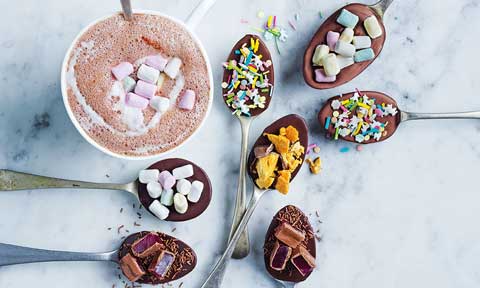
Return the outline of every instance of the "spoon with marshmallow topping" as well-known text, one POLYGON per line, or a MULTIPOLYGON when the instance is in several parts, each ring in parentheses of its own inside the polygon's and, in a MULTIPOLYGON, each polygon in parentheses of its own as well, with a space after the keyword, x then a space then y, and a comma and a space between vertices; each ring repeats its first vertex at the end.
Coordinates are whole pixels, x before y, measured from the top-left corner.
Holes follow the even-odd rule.
POLYGON ((382 50, 386 37, 386 30, 383 23, 384 14, 393 0, 381 0, 375 4, 369 5, 355 3, 344 6, 331 15, 320 27, 314 35, 304 54, 303 69, 304 79, 309 86, 318 89, 327 89, 337 87, 350 81, 361 73, 378 57, 382 50))
POLYGON ((480 111, 449 113, 416 113, 403 111, 399 110, 396 101, 384 93, 373 91, 357 91, 337 96, 328 99, 318 114, 318 120, 320 124, 326 131, 328 136, 336 140, 340 138, 346 141, 364 144, 368 144, 386 140, 394 134, 400 124, 406 121, 412 120, 433 119, 480 119, 480 111))
MULTIPOLYGON (((273 92, 274 78, 274 68, 269 50, 265 44, 258 36, 249 34, 246 35, 235 44, 230 53, 227 60, 223 65, 225 69, 223 76, 222 89, 223 98, 226 105, 239 120, 242 132, 241 145, 240 166, 233 222, 231 228, 229 239, 231 239, 245 210, 246 204, 246 163, 249 133, 250 126, 253 120, 267 109, 270 103, 273 92)), ((238 259, 245 258, 248 254, 250 249, 248 232, 245 228, 231 257, 238 259)))
POLYGON ((281 118, 274 122, 264 130, 253 146, 248 158, 248 172, 253 181, 255 182, 253 194, 245 212, 241 219, 238 227, 223 254, 201 287, 204 288, 217 288, 221 286, 226 269, 234 249, 241 235, 248 223, 259 201, 265 193, 274 189, 284 194, 288 193, 289 184, 297 174, 302 166, 305 156, 305 147, 308 147, 308 129, 305 120, 301 117, 295 114, 291 114, 281 118), (280 154, 288 155, 288 159, 281 159, 280 154))
POLYGON ((158 161, 145 170, 141 171, 139 179, 126 184, 102 183, 98 183, 70 180, 56 178, 30 174, 3 169, 0 169, 0 191, 30 190, 37 189, 67 188, 80 189, 101 189, 123 191, 133 194, 148 211, 153 215, 162 220, 175 222, 193 219, 203 213, 209 205, 212 195, 212 187, 208 176, 204 170, 194 163, 184 159, 176 158, 171 158, 158 161), (187 203, 187 207, 186 211, 182 213, 178 212, 172 203, 164 206, 165 202, 160 200, 160 194, 165 195, 167 190, 175 190, 175 194, 178 194, 179 181, 184 182, 191 182, 191 191, 193 191, 194 182, 204 184, 195 186, 201 186, 200 196, 197 200, 187 196, 177 198, 182 198, 182 203, 187 203), (153 181, 158 191, 154 191, 159 195, 152 195, 152 188, 150 193, 147 188, 148 177, 152 177, 153 174, 153 181), (168 177, 166 181, 172 183, 166 188, 161 186, 159 178, 165 178, 168 177), (173 171, 179 168, 187 173, 182 177, 173 171), (165 218, 159 216, 159 210, 164 215, 169 215, 165 218), (149 175, 144 177, 142 174, 149 175))
POLYGON ((102 253, 92 253, 78 252, 56 251, 31 248, 8 244, 0 243, 0 266, 4 266, 29 263, 67 261, 110 261, 118 264, 126 278, 133 282, 144 284, 152 284, 154 285, 174 281, 190 273, 196 266, 197 258, 195 253, 192 248, 182 241, 172 236, 159 232, 154 232, 145 231, 132 234, 124 240, 119 249, 102 253))

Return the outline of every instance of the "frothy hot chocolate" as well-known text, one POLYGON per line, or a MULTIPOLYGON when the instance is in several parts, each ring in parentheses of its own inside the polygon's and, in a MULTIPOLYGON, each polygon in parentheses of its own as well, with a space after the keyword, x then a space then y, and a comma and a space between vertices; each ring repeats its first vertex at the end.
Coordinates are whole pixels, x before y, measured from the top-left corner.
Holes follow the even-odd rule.
POLYGON ((125 21, 121 15, 115 15, 99 22, 92 26, 78 39, 70 53, 65 76, 69 105, 76 119, 84 131, 99 145, 116 154, 131 156, 147 156, 167 151, 181 144, 194 133, 206 116, 210 101, 210 81, 207 61, 196 41, 182 25, 160 15, 135 14, 131 22, 125 21), (168 109, 154 109, 153 101, 143 110, 129 104, 125 83, 112 74, 112 68, 123 62, 133 63, 134 71, 130 76, 137 81, 137 71, 150 55, 159 55, 166 59, 180 59, 182 64, 177 74, 172 78, 171 73, 161 73, 160 77, 163 81, 156 81, 157 89, 154 97, 163 97, 170 100, 168 109), (195 93, 194 107, 190 110, 182 107, 181 98, 186 91, 195 93))

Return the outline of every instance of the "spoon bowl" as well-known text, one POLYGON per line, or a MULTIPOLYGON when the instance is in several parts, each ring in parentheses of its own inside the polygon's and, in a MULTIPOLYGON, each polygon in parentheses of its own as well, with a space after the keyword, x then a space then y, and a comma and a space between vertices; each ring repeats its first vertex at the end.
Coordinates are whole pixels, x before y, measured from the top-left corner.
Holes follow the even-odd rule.
POLYGON ((304 54, 303 67, 304 78, 307 84, 313 88, 318 89, 329 89, 339 86, 348 82, 360 74, 378 57, 382 50, 386 39, 386 31, 383 22, 383 16, 385 11, 393 0, 383 0, 373 5, 368 5, 357 3, 347 5, 339 9, 326 19, 314 35, 304 54), (317 45, 326 43, 326 36, 329 31, 342 31, 344 27, 335 21, 343 9, 345 9, 355 14, 360 18, 354 30, 355 36, 363 36, 368 35, 363 25, 363 21, 368 17, 373 15, 377 18, 382 30, 382 35, 377 38, 371 40, 371 47, 374 52, 375 57, 368 61, 355 63, 347 67, 343 68, 337 76, 335 82, 325 83, 315 82, 315 70, 321 67, 313 66, 312 59, 317 45))

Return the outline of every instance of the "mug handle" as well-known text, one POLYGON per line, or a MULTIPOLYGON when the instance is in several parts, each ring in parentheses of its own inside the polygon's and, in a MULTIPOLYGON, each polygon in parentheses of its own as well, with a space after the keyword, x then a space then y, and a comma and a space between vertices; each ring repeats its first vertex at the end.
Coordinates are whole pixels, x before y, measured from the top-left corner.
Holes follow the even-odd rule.
POLYGON ((198 4, 187 18, 185 22, 187 26, 193 30, 194 29, 198 26, 198 23, 202 20, 205 15, 210 9, 216 1, 217 0, 201 0, 199 4, 198 4))

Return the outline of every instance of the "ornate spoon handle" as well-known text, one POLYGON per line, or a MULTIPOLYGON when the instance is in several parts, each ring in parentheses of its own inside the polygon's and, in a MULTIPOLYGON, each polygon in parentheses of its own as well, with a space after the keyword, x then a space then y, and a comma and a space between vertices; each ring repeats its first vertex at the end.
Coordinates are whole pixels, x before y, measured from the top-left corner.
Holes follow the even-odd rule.
POLYGON ((100 253, 89 253, 75 252, 57 251, 38 249, 6 244, 0 243, 0 266, 4 266, 11 265, 28 263, 62 261, 109 261, 118 262, 118 251, 116 250, 110 252, 100 253))

